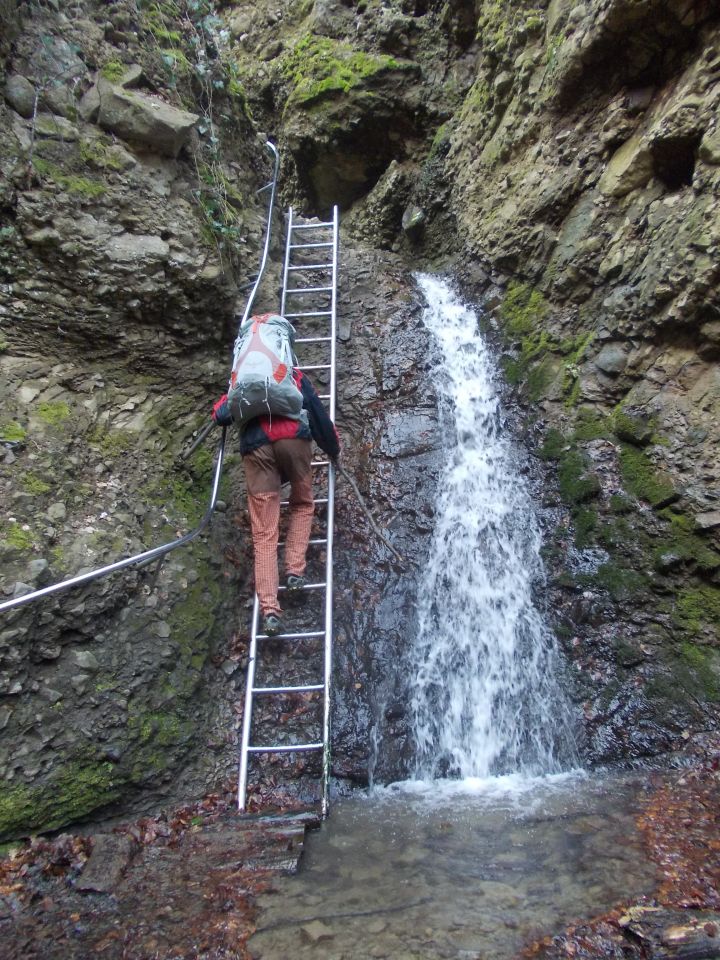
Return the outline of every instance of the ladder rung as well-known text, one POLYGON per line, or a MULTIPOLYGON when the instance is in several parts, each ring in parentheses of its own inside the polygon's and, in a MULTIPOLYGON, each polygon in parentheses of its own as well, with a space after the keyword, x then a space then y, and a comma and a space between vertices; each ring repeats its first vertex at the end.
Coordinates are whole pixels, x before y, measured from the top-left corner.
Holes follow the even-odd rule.
POLYGON ((328 400, 332 397, 331 396, 330 394, 321 394, 317 396, 319 396, 319 399, 328 400))
POLYGON ((256 191, 257 196, 258 195, 272 188, 273 184, 273 180, 260 188, 256 191))
POLYGON ((276 634, 272 638, 264 634, 257 634, 255 639, 297 639, 322 637, 326 634, 324 630, 322 631, 315 631, 291 633, 276 634))
POLYGON ((301 366, 297 368, 301 371, 310 371, 319 370, 332 369, 332 364, 319 364, 316 365, 301 366))
MULTIPOLYGON (((308 590, 325 589, 327 585, 326 582, 321 582, 322 583, 307 584, 303 587, 299 589, 303 590, 308 590)), ((286 591, 288 587, 284 586, 279 586, 278 591, 286 591)))
MULTIPOLYGON (((327 544, 327 539, 323 538, 313 539, 309 540, 309 545, 322 545, 327 544)), ((285 541, 279 541, 278 546, 285 546, 285 541)))
MULTIPOLYGON (((328 336, 322 337, 298 338, 294 343, 306 343, 327 342, 332 341, 332 337, 328 336)), ((284 316, 294 316, 291 314, 287 314, 284 316)))
POLYGON ((288 266, 288 271, 302 271, 318 269, 328 269, 333 267, 333 262, 318 264, 312 264, 293 266, 288 266))
POLYGON ((331 292, 334 288, 331 286, 326 286, 322 287, 296 288, 286 289, 286 295, 293 295, 310 293, 331 292))
POLYGON ((317 242, 301 244, 290 244, 289 247, 291 249, 306 249, 324 247, 329 247, 334 246, 334 241, 325 241, 323 242, 317 242))
MULTIPOLYGON (((283 315, 287 318, 300 318, 309 317, 328 316, 332 316, 332 311, 328 310, 326 311, 309 311, 293 313, 286 313, 283 315)), ((294 342, 309 342, 305 340, 297 340, 294 342)), ((329 338, 319 338, 322 339, 331 339, 329 338)))
MULTIPOLYGON (((313 501, 315 505, 321 504, 325 504, 328 502, 327 498, 317 498, 313 501)), ((281 501, 280 506, 288 506, 290 502, 289 500, 284 500, 286 501, 281 501)))
POLYGON ((307 223, 294 223, 292 226, 292 230, 315 229, 325 227, 330 227, 334 226, 333 220, 329 222, 307 223))
POLYGON ((311 461, 311 466, 315 467, 316 466, 328 466, 330 462, 331 461, 323 460, 314 460, 316 461, 311 461))
POLYGON ((252 688, 252 694, 288 694, 320 691, 325 689, 325 684, 315 684, 311 685, 289 686, 265 687, 256 687, 252 688))
POLYGON ((269 753, 290 752, 309 751, 322 749, 324 745, 320 743, 299 744, 283 746, 248 746, 247 753, 260 753, 265 752, 269 753))

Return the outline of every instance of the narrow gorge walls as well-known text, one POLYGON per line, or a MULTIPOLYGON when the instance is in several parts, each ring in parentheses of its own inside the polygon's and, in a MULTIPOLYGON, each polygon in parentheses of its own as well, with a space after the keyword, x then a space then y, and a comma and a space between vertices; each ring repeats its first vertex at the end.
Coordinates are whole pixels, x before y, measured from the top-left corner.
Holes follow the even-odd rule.
MULTIPOLYGON (((411 568, 424 566, 435 521, 432 502, 442 462, 436 398, 427 381, 427 347, 412 270, 452 273, 483 310, 488 336, 502 356, 508 410, 537 455, 535 481, 549 575, 548 614, 572 663, 573 697, 583 711, 589 759, 606 761, 671 752, 716 726, 720 695, 720 497, 718 246, 720 242, 720 29, 714 4, 687 0, 509 2, 505 0, 260 0, 252 2, 6 0, 0 3, 0 317, 1 569, 4 597, 168 538, 192 525, 205 500, 211 448, 180 469, 174 461, 224 383, 239 296, 256 269, 263 220, 264 138, 276 139, 283 155, 282 201, 320 215, 338 201, 343 219, 339 420, 351 466, 411 568)), ((201 787, 230 774, 242 677, 244 615, 237 601, 249 595, 241 485, 232 468, 222 497, 230 506, 208 540, 155 574, 147 569, 3 621, 0 631, 3 806, 0 830, 5 835, 63 824, 109 804, 201 787)), ((406 688, 396 666, 414 636, 416 575, 393 567, 381 546, 367 543, 362 517, 343 494, 338 505, 342 553, 339 601, 336 772, 355 781, 407 772, 406 688), (385 737, 383 758, 373 754, 373 729, 385 737)), ((274 280, 262 292, 263 305, 278 306, 274 280)))

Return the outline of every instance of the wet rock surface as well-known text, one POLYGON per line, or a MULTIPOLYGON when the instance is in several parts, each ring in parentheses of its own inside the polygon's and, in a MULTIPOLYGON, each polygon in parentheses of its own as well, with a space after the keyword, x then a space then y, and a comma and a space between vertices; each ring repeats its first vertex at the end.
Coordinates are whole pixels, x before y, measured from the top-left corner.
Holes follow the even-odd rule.
POLYGON ((227 810, 235 798, 212 796, 195 806, 158 819, 147 819, 125 827, 124 831, 82 838, 65 835, 54 841, 39 841, 4 863, 0 876, 0 929, 4 937, 3 955, 12 960, 22 957, 83 958, 99 953, 116 958, 139 958, 149 956, 246 958, 245 944, 254 927, 255 897, 275 874, 296 872, 303 850, 306 831, 319 826, 315 813, 301 811, 244 819, 227 810))

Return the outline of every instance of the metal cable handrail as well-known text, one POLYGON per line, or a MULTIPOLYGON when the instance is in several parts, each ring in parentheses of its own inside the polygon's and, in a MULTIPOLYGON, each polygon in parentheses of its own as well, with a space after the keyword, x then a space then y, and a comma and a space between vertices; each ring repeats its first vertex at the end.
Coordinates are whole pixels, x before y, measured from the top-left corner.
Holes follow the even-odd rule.
MULTIPOLYGON (((0 612, 19 607, 41 598, 100 578, 130 566, 148 563, 192 541, 208 526, 216 505, 223 464, 227 429, 223 427, 218 449, 209 504, 198 526, 183 536, 154 548, 121 560, 22 595, 0 603, 0 612)), ((264 247, 259 271, 248 300, 242 320, 241 326, 249 314, 266 266, 270 243, 272 219, 279 171, 279 153, 275 145, 267 141, 266 146, 274 156, 273 180, 264 188, 271 187, 264 247)), ((214 425, 210 424, 203 434, 203 439, 214 425)))

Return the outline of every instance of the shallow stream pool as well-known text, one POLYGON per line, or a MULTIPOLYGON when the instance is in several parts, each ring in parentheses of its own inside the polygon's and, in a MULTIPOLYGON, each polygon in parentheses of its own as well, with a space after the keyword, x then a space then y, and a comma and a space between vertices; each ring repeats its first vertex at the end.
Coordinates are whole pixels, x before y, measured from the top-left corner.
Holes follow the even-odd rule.
POLYGON ((324 827, 309 838, 299 875, 278 881, 276 891, 261 898, 257 933, 249 943, 252 955, 263 960, 391 958, 397 960, 444 958, 496 960, 513 957, 534 939, 559 932, 569 922, 598 915, 620 901, 652 891, 656 877, 654 865, 645 859, 635 824, 648 775, 590 776, 572 774, 532 780, 508 777, 458 783, 409 783, 381 789, 369 796, 337 801, 324 827))

